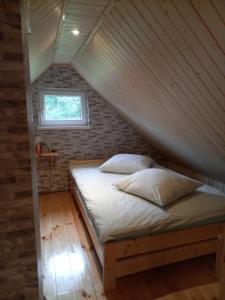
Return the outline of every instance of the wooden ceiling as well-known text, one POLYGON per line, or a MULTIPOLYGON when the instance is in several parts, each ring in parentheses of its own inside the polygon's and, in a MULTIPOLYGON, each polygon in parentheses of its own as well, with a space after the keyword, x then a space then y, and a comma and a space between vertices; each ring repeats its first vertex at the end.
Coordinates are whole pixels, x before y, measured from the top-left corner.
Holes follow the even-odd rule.
POLYGON ((56 39, 63 7, 64 0, 30 0, 30 13, 31 27, 32 33, 28 35, 29 56, 30 64, 31 68, 30 69, 31 80, 33 81, 53 62, 53 58, 56 39))
POLYGON ((30 52, 31 78, 32 82, 45 70, 53 63, 71 63, 72 60, 90 37, 93 30, 96 30, 103 20, 105 15, 113 5, 114 1, 110 0, 30 0, 29 4, 30 8, 31 29, 32 31, 28 38, 30 52), (72 32, 74 29, 78 29, 80 33, 77 37, 72 32))
MULTIPOLYGON (((101 94, 113 105, 166 156, 208 176, 218 179, 225 182, 225 2, 221 0, 149 0, 83 1, 70 1, 82 3, 82 10, 92 7, 94 12, 99 14, 91 24, 91 17, 85 30, 85 36, 79 45, 75 46, 74 40, 69 41, 66 31, 67 25, 63 23, 57 42, 57 49, 52 60, 63 63, 70 62, 79 73, 101 94), (105 10, 109 2, 113 2, 106 15, 105 10), (91 35, 91 29, 98 29, 91 35), (97 26, 100 17, 102 22, 97 26)), ((85 15, 77 12, 77 24, 85 24, 85 15)), ((69 14, 68 8, 65 14, 69 14)))
POLYGON ((101 0, 95 1, 91 0, 81 1, 69 0, 65 2, 64 15, 58 35, 58 38, 56 44, 56 50, 54 58, 54 63, 70 63, 73 58, 79 50, 86 40, 92 29, 95 25, 98 19, 102 14, 104 10, 108 3, 108 0, 101 0), (79 29, 80 34, 75 37, 71 31, 75 29, 79 29))

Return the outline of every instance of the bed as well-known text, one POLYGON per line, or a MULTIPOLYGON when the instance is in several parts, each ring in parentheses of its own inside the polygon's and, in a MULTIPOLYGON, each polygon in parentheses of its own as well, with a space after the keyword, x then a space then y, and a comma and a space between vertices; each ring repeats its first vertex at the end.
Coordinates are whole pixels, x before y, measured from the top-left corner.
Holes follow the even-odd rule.
MULTIPOLYGON (((115 288, 116 278, 148 269, 216 252, 218 237, 224 232, 225 224, 225 195, 217 190, 206 185, 200 187, 192 194, 185 197, 164 209, 136 196, 119 191, 112 184, 126 175, 100 172, 98 166, 102 163, 102 159, 91 161, 70 161, 70 191, 81 213, 103 269, 103 286, 106 293, 115 288)), ((163 168, 157 165, 154 167, 163 168)))

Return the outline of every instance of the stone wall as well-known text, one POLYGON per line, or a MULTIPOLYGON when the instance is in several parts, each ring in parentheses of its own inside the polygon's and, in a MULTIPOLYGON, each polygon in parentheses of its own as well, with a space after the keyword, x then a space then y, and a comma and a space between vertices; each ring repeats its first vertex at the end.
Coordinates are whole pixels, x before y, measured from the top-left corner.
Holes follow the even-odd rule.
POLYGON ((37 270, 34 221, 32 197, 31 162, 30 163, 29 144, 24 77, 24 70, 22 40, 21 27, 20 4, 20 0, 0 0, 0 108, 1 112, 0 125, 0 237, 0 300, 38 299, 38 291, 37 270))
POLYGON ((43 143, 46 143, 50 148, 55 150, 59 153, 59 157, 55 159, 51 169, 48 160, 44 158, 38 158, 39 191, 43 192, 65 190, 67 189, 68 181, 68 163, 70 159, 85 159, 106 158, 117 153, 134 153, 147 154, 155 156, 150 146, 127 122, 123 120, 113 108, 82 78, 81 78, 71 66, 60 66, 53 65, 32 85, 33 93, 34 118, 36 130, 36 136, 40 136, 43 143), (65 88, 84 89, 88 92, 89 111, 90 129, 45 130, 38 130, 38 94, 39 90, 47 88, 65 88))

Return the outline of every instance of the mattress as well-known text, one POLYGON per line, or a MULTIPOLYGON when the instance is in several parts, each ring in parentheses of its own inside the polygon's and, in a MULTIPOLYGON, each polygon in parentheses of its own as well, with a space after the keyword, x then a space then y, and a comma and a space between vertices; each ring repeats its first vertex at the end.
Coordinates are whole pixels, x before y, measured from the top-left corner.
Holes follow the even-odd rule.
MULTIPOLYGON (((112 184, 127 175, 101 172, 98 168, 99 164, 93 164, 83 165, 70 165, 70 172, 75 182, 84 206, 99 239, 103 243, 110 240, 120 240, 132 237, 136 237, 163 232, 203 225, 218 222, 225 221, 225 195, 216 189, 206 185, 201 186, 193 193, 180 199, 174 203, 164 208, 159 207, 155 204, 141 198, 118 190, 112 184)), ((160 166, 153 166, 160 168, 160 166)))

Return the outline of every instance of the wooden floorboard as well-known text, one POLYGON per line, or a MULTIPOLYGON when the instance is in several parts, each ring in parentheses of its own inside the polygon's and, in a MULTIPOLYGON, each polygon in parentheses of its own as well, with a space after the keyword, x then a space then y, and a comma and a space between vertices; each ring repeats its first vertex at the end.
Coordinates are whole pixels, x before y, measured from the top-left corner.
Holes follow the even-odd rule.
POLYGON ((78 231, 83 227, 79 225, 79 218, 70 195, 66 192, 59 192, 40 196, 40 215, 42 246, 42 256, 44 287, 44 293, 47 300, 82 300, 86 299, 101 300, 150 300, 154 299, 163 300, 173 300, 177 299, 182 300, 214 300, 218 299, 218 288, 215 275, 215 256, 212 255, 158 268, 118 279, 116 291, 106 298, 102 291, 102 279, 101 266, 93 249, 89 250, 82 247, 79 237, 78 231))

